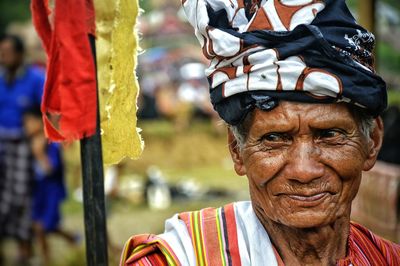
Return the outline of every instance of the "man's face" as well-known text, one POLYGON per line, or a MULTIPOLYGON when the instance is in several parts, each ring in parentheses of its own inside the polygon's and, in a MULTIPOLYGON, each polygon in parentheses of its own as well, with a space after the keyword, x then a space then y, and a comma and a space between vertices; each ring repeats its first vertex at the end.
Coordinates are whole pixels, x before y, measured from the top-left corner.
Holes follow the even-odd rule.
POLYGON ((372 141, 362 134, 356 121, 345 104, 309 104, 286 102, 282 101, 275 109, 267 112, 256 109, 250 125, 246 141, 242 150, 233 151, 233 157, 236 171, 242 175, 246 174, 249 181, 250 193, 254 208, 260 220, 269 220, 295 228, 307 228, 329 224, 341 217, 350 215, 351 202, 355 197, 359 187, 362 170, 368 170, 373 164, 371 154, 372 141))
POLYGON ((0 42, 0 65, 1 65, 8 69, 13 69, 19 66, 22 62, 23 56, 22 54, 17 52, 14 47, 12 41, 8 39, 6 39, 0 42))

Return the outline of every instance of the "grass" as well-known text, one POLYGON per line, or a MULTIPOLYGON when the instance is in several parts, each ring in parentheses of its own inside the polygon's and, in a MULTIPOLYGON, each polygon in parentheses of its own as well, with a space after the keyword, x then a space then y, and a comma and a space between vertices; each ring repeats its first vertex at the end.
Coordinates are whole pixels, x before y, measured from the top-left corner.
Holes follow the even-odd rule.
POLYGON ((382 67, 383 70, 388 71, 394 73, 398 73, 400 70, 400 51, 397 50, 393 48, 390 44, 384 42, 380 42, 377 46, 378 59, 378 65, 382 67))
POLYGON ((400 91, 398 90, 388 90, 388 99, 389 105, 396 105, 400 107, 400 91))

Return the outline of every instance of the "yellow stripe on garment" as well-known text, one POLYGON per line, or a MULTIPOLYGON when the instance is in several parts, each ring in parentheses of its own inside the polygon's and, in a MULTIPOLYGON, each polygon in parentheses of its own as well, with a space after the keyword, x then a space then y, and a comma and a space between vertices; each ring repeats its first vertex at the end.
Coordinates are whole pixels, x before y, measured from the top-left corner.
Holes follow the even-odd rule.
POLYGON ((168 263, 169 266, 176 266, 180 265, 178 258, 177 258, 172 250, 172 249, 168 244, 167 242, 162 239, 158 237, 154 237, 156 238, 152 241, 150 241, 146 244, 148 245, 153 244, 158 244, 158 248, 160 249, 168 263))
POLYGON ((200 211, 196 211, 192 213, 192 217, 193 227, 192 225, 193 231, 192 230, 195 243, 195 251, 197 259, 197 262, 199 266, 205 266, 206 264, 205 256, 205 252, 202 241, 201 232, 201 215, 200 211))
POLYGON ((222 229, 220 218, 221 216, 220 211, 221 213, 221 208, 219 208, 215 210, 216 216, 217 230, 218 234, 218 238, 220 246, 220 250, 221 260, 223 264, 223 266, 226 266, 226 262, 227 260, 225 256, 224 245, 225 245, 224 242, 222 235, 222 233, 223 227, 222 229))
POLYGON ((136 32, 134 30, 139 8, 137 0, 94 0, 96 16, 96 43, 98 70, 98 79, 102 144, 103 152, 103 159, 105 164, 112 164, 117 163, 125 157, 138 158, 143 150, 143 142, 139 134, 139 130, 136 126, 137 122, 136 114, 137 108, 137 99, 139 87, 135 73, 137 61, 138 40, 136 32))

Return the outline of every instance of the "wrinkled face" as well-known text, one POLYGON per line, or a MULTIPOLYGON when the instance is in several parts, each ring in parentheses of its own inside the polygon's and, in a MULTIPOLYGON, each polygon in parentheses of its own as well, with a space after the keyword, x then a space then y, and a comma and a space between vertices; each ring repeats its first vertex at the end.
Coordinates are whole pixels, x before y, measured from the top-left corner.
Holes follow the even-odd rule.
MULTIPOLYGON (((230 144, 231 151, 237 173, 248 177, 250 192, 253 205, 260 220, 269 220, 292 227, 301 228, 306 228, 330 224, 339 218, 350 214, 351 203, 357 193, 360 183, 362 170, 368 170, 373 166, 380 143, 374 143, 382 140, 373 141, 362 134, 356 121, 345 104, 310 104, 287 102, 282 101, 274 110, 266 112, 256 109, 250 125, 246 141, 242 149, 234 148, 235 143, 230 144)), ((234 140, 231 133, 229 139, 234 140)))

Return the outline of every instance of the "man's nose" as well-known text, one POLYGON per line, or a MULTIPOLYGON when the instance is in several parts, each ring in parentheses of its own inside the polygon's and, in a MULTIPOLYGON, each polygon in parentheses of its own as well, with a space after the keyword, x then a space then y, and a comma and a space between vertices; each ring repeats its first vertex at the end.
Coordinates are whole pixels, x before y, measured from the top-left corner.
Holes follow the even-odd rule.
POLYGON ((287 158, 288 162, 287 167, 287 176, 289 179, 297 181, 301 183, 308 183, 315 179, 322 177, 324 174, 324 169, 323 165, 320 161, 320 151, 318 147, 310 140, 304 140, 300 141, 296 141, 290 149, 287 158))

